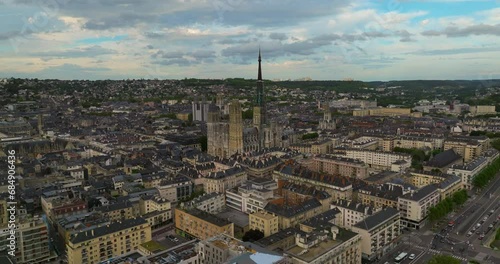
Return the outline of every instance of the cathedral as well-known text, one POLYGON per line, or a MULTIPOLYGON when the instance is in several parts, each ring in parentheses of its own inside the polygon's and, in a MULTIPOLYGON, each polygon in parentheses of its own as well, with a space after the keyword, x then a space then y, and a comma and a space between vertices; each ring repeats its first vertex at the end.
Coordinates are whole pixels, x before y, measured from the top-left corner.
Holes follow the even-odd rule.
POLYGON ((236 153, 241 153, 251 151, 257 151, 264 148, 277 147, 282 147, 283 142, 282 138, 283 128, 278 124, 269 120, 267 113, 264 85, 262 78, 261 59, 260 49, 258 59, 258 73, 255 102, 253 109, 253 119, 252 126, 248 127, 244 127, 240 102, 236 100, 231 101, 228 108, 229 116, 229 121, 221 121, 221 110, 218 106, 214 111, 209 111, 207 125, 207 139, 208 137, 207 148, 208 154, 221 157, 226 158, 236 153))

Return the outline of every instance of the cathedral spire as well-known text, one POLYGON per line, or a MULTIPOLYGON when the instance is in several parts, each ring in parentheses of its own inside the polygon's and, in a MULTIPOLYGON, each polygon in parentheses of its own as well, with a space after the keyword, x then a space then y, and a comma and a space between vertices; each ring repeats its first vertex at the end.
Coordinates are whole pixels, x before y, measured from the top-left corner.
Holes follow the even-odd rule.
POLYGON ((259 64, 258 67, 258 80, 261 81, 262 81, 262 77, 261 62, 261 56, 260 45, 259 48, 258 63, 259 64))

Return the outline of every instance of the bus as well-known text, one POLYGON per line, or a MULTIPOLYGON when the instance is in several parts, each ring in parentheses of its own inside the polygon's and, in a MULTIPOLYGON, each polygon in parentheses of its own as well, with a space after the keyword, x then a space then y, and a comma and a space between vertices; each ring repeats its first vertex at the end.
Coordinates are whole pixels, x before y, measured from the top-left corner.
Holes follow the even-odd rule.
POLYGON ((402 261, 407 257, 408 253, 404 252, 400 253, 394 260, 396 263, 400 263, 402 261))

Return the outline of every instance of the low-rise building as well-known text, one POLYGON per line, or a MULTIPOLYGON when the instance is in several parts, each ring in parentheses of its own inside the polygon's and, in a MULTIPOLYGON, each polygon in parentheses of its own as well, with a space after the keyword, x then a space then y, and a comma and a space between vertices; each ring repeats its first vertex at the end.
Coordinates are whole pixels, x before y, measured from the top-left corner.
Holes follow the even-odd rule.
POLYGON ((403 186, 390 183, 383 183, 385 184, 371 185, 365 186, 359 189, 357 193, 358 201, 360 201, 362 204, 371 206, 375 208, 380 208, 387 207, 398 208, 398 198, 408 192, 408 191, 403 188, 403 186))

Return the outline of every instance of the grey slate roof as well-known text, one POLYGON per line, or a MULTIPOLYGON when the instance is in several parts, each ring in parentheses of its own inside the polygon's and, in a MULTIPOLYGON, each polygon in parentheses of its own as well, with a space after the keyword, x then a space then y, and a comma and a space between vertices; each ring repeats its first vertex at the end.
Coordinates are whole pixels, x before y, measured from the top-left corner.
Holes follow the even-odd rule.
POLYGON ((438 185, 432 184, 425 186, 418 190, 414 192, 411 192, 406 194, 401 197, 402 198, 409 200, 415 201, 419 201, 430 194, 438 189, 437 186, 438 185))
POLYGON ((89 240, 110 234, 139 225, 146 224, 147 222, 144 218, 139 217, 137 218, 133 218, 121 221, 122 222, 115 222, 109 225, 105 226, 98 227, 94 229, 87 231, 78 233, 70 238, 70 241, 74 244, 80 243, 89 240))
POLYGON ((366 230, 370 230, 374 228, 388 220, 398 215, 399 215, 399 211, 397 209, 390 207, 386 207, 380 211, 368 217, 354 225, 356 227, 366 230))

